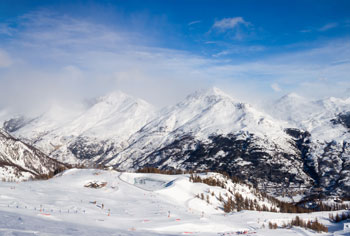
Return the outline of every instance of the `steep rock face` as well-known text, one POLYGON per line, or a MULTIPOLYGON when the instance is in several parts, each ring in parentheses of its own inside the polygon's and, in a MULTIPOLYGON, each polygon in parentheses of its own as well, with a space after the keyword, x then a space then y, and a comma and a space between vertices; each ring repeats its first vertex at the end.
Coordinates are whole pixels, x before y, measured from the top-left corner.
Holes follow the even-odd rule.
POLYGON ((6 133, 4 130, 0 129, 0 176, 1 180, 9 181, 13 181, 26 180, 30 178, 35 178, 49 176, 54 174, 66 168, 64 165, 50 158, 40 151, 32 146, 28 145, 6 133))

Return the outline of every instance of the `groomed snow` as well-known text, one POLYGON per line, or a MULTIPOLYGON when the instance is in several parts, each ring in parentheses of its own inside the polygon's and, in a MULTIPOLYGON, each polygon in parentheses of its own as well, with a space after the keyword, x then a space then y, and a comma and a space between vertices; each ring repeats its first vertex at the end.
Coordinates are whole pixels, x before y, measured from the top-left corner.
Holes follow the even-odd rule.
MULTIPOLYGON (((194 196, 197 194, 213 192, 217 194, 221 191, 219 187, 212 187, 204 184, 189 182, 188 175, 170 175, 123 173, 112 171, 71 169, 52 179, 45 181, 36 181, 17 183, 0 183, 0 235, 159 235, 224 235, 230 233, 234 235, 242 231, 248 231, 248 235, 267 235, 271 236, 304 235, 318 235, 314 232, 298 228, 271 230, 267 229, 268 222, 282 224, 294 218, 296 214, 288 214, 248 211, 226 214, 222 210, 212 197, 210 204, 194 196), (107 182, 107 186, 97 189, 83 187, 87 183, 96 181, 101 182, 107 182)), ((340 229, 342 225, 331 224, 328 220, 328 212, 299 215, 304 219, 317 219, 329 226, 332 232, 340 229)), ((248 190, 243 187, 239 190, 242 194, 248 190)))

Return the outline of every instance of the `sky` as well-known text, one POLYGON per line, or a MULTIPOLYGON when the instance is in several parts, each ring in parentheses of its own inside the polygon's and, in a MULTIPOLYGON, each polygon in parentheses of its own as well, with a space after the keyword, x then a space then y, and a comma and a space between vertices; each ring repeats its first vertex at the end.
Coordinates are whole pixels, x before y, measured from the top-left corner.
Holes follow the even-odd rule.
POLYGON ((0 5, 0 107, 10 106, 19 110, 45 108, 56 102, 69 103, 83 99, 102 95, 115 90, 120 90, 145 100, 160 107, 173 104, 192 92, 214 86, 218 87, 240 100, 253 103, 278 98, 289 93, 296 93, 306 97, 315 99, 332 96, 341 97, 350 97, 350 1, 332 0, 274 1, 254 0, 214 1, 199 0, 119 1, 91 1, 1 0, 0 5))

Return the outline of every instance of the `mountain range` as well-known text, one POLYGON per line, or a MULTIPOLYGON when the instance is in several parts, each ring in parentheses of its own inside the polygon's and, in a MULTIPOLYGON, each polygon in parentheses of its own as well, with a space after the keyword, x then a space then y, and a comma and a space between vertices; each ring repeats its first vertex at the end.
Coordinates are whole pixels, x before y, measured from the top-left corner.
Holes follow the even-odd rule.
POLYGON ((288 94, 264 109, 260 109, 250 104, 238 101, 216 88, 207 90, 193 93, 177 104, 158 110, 147 102, 120 92, 115 92, 94 100, 82 110, 70 110, 58 105, 52 106, 50 110, 38 116, 32 117, 10 114, 0 111, 0 117, 4 135, 10 135, 32 147, 37 148, 50 157, 63 163, 112 166, 121 170, 137 169, 146 166, 150 166, 165 169, 174 169, 223 171, 249 182, 268 193, 293 201, 317 197, 332 196, 350 199, 350 99, 328 98, 312 101, 295 94, 288 94))

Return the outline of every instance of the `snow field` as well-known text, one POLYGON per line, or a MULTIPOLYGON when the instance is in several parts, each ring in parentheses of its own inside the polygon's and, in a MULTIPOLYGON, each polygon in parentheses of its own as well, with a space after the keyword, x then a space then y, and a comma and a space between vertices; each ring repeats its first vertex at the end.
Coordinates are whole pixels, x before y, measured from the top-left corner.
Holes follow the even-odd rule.
MULTIPOLYGON (((240 232, 247 231, 249 235, 316 235, 314 232, 298 228, 269 230, 267 223, 271 222, 281 225, 291 220, 297 214, 288 214, 265 212, 248 211, 226 214, 220 209, 220 202, 215 200, 211 193, 218 197, 219 193, 224 194, 224 189, 200 183, 193 183, 189 181, 189 175, 174 175, 123 173, 112 171, 71 169, 47 181, 33 181, 18 183, 0 183, 0 235, 205 235, 234 235, 240 232), (108 182, 105 187, 96 189, 83 187, 90 182, 108 182), (194 196, 203 193, 210 196, 210 204, 194 196)), ((341 225, 331 224, 328 220, 328 211, 309 214, 298 214, 303 219, 313 219, 317 217, 319 221, 329 226, 332 232, 340 229, 341 225)), ((250 190, 244 185, 232 184, 228 183, 229 187, 234 188, 244 196, 251 194, 250 190)), ((204 177, 213 176, 219 178, 224 178, 216 173, 200 174, 204 177)))

